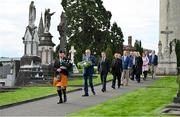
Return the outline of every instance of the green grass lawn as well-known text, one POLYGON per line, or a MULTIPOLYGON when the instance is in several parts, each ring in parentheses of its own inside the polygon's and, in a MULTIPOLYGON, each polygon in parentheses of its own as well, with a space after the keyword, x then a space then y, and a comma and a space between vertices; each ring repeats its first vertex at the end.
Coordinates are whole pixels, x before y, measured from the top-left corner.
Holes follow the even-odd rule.
POLYGON ((165 78, 161 78, 161 79, 156 81, 149 87, 137 89, 137 90, 109 100, 96 106, 88 108, 88 109, 81 110, 80 112, 73 113, 68 116, 146 116, 162 116, 160 113, 162 108, 166 105, 172 102, 173 97, 175 97, 177 90, 176 77, 166 77, 165 78))
MULTIPOLYGON (((77 78, 73 80, 69 80, 68 85, 71 85, 69 86, 74 85, 72 86, 79 85, 83 85, 84 83, 83 77, 79 77, 81 78, 77 78)), ((93 82, 94 85, 101 83, 100 77, 98 73, 98 77, 94 77, 93 82)), ((112 75, 108 75, 107 77, 107 81, 112 79, 113 78, 112 75)))
MULTIPOLYGON (((33 87, 23 87, 20 89, 15 90, 17 91, 12 92, 8 92, 0 93, 0 106, 13 103, 19 102, 27 100, 41 97, 53 94, 56 94, 56 89, 55 87, 47 86, 49 87, 41 86, 37 86, 33 87)), ((83 78, 76 78, 78 79, 70 80, 69 79, 68 84, 71 85, 83 85, 83 78)), ((99 84, 101 82, 99 76, 93 80, 94 85, 95 84, 99 84)), ((75 89, 77 88, 69 87, 68 86, 68 91, 75 89)), ((112 77, 110 74, 107 79, 109 80, 113 78, 112 77)))
MULTIPOLYGON (((13 103, 19 102, 27 100, 41 97, 53 94, 57 93, 56 92, 56 88, 54 87, 22 87, 24 88, 18 89, 15 91, 14 92, 10 92, 0 93, 0 106, 13 103)), ((69 86, 67 90, 69 91, 75 89, 75 88, 70 87, 69 86)))

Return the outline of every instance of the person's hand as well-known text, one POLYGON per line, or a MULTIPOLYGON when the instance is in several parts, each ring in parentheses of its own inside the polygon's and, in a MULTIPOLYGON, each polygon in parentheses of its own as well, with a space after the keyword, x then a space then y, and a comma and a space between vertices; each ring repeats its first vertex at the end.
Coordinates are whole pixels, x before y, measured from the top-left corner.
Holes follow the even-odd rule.
POLYGON ((61 65, 60 69, 66 69, 66 67, 62 66, 61 65))
POLYGON ((59 72, 62 70, 60 68, 56 70, 59 72))

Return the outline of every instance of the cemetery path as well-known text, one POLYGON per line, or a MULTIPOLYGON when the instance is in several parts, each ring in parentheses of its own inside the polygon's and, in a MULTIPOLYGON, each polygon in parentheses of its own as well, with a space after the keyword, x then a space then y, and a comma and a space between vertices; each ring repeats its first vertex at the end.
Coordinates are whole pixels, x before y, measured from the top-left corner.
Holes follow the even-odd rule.
POLYGON ((96 86, 95 89, 96 93, 95 97, 90 91, 90 96, 88 97, 81 97, 81 95, 85 92, 81 91, 78 91, 70 93, 67 94, 68 99, 67 103, 59 104, 57 104, 58 98, 58 96, 53 97, 32 102, 20 105, 15 106, 0 110, 0 116, 65 116, 70 113, 75 112, 88 107, 94 106, 105 101, 109 99, 123 94, 137 89, 137 88, 149 86, 154 80, 149 78, 148 79, 147 81, 142 81, 139 85, 138 83, 134 81, 130 81, 129 84, 129 86, 121 86, 121 88, 119 89, 112 89, 111 86, 111 82, 107 83, 107 91, 106 93, 102 93, 101 90, 101 86, 96 86))

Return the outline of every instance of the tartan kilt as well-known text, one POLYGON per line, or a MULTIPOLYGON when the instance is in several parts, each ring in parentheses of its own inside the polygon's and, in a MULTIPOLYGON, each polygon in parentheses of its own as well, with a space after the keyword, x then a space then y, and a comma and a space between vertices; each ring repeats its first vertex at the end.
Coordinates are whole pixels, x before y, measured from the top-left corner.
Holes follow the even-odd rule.
POLYGON ((60 74, 60 78, 54 77, 53 80, 53 86, 56 87, 67 87, 68 83, 68 76, 62 73, 60 74))

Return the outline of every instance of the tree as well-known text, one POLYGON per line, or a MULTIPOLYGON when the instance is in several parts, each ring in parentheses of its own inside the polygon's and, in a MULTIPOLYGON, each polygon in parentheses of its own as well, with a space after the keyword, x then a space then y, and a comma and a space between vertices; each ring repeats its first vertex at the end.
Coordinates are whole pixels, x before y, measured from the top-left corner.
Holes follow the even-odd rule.
POLYGON ((112 47, 109 45, 108 45, 105 51, 108 58, 110 62, 113 60, 113 56, 112 47))
POLYGON ((107 43, 109 43, 109 36, 110 38, 109 30, 110 26, 111 12, 108 11, 104 8, 102 0, 62 0, 62 5, 64 9, 65 13, 67 17, 68 37, 68 47, 72 46, 73 44, 77 52, 76 54, 75 61, 75 62, 80 61, 82 57, 82 52, 83 54, 86 49, 90 49, 94 54, 98 54, 98 55, 104 50, 107 48, 107 43))
POLYGON ((113 49, 113 53, 118 52, 122 54, 123 54, 123 41, 124 43, 123 36, 124 38, 122 31, 120 27, 119 28, 116 22, 114 22, 111 28, 111 30, 110 34, 111 40, 110 41, 113 48, 111 49, 113 49))
POLYGON ((141 54, 142 56, 143 50, 142 46, 141 41, 136 40, 134 44, 134 46, 135 50, 141 54))

